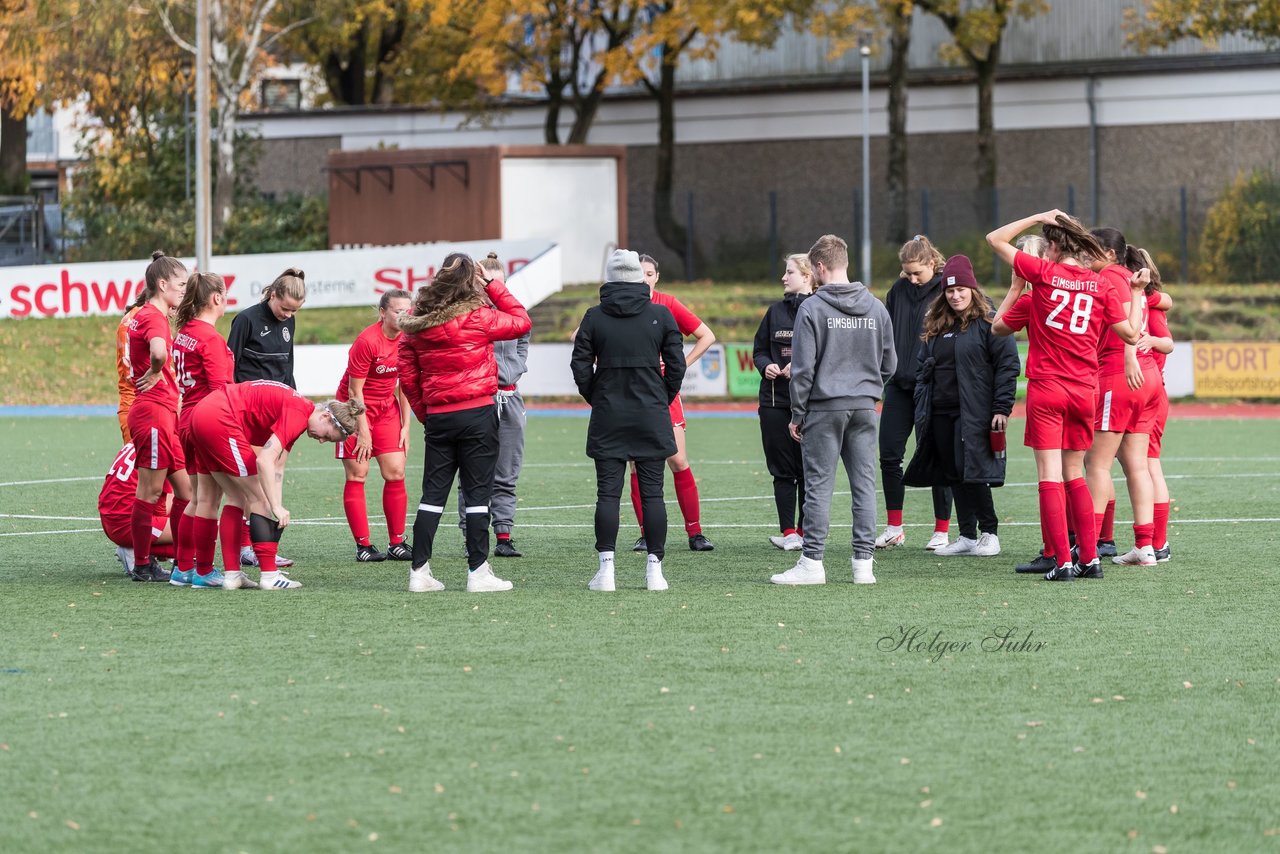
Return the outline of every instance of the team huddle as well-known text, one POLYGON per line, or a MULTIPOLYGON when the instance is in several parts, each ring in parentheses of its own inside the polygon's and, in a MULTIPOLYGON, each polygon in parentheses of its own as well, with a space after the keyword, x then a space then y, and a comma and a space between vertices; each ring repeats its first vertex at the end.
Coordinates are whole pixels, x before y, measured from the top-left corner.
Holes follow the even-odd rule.
MULTIPOLYGON (((1168 494, 1158 456, 1169 409, 1161 372, 1172 343, 1164 313, 1171 307, 1151 258, 1109 227, 1089 232, 1071 217, 1053 210, 1008 224, 987 236, 996 255, 1014 271, 1010 291, 994 311, 965 255, 944 259, 925 237, 917 237, 900 251, 903 273, 883 304, 861 283, 848 281, 848 246, 832 234, 786 262, 783 299, 768 309, 755 338, 761 436, 778 514, 777 548, 801 553, 795 566, 770 580, 785 585, 825 584, 824 554, 838 459, 844 463, 853 500, 853 582, 874 584, 873 554, 905 543, 903 500, 905 486, 931 487, 936 521, 926 548, 939 556, 992 556, 1001 552, 992 489, 1005 483, 1004 431, 1015 401, 1019 359, 1011 334, 1028 330, 1025 444, 1035 453, 1044 549, 1019 569, 1056 581, 1102 577, 1101 557, 1134 566, 1168 560, 1168 494), (1134 514, 1134 549, 1116 557, 1111 464, 1120 459, 1134 514), (877 447, 889 525, 876 537, 875 463, 877 447), (906 438, 915 431, 916 453, 903 471, 906 438), (948 539, 953 501, 960 537, 948 539), (1018 237, 1037 224, 1044 237, 1018 237)), ((216 273, 189 273, 181 262, 157 251, 117 336, 123 446, 110 467, 98 501, 103 526, 130 578, 196 588, 288 590, 302 587, 277 547, 291 519, 283 494, 284 469, 298 438, 333 443, 344 473, 343 506, 359 562, 405 561, 412 593, 443 590, 430 565, 440 520, 457 478, 458 524, 466 541, 468 592, 511 590, 490 566, 490 527, 497 538, 494 557, 521 557, 514 540, 516 489, 523 458, 525 408, 517 384, 527 369, 530 315, 506 287, 499 259, 452 254, 418 293, 389 289, 378 300, 378 319, 355 338, 334 399, 316 404, 294 390, 294 316, 306 299, 303 271, 288 269, 236 318, 225 342, 214 326, 227 309, 226 285, 216 273), (423 487, 410 532, 405 471, 414 418, 423 425, 423 487), (364 491, 371 459, 378 462, 388 546, 373 545, 364 491)), ((690 550, 714 550, 701 528, 698 489, 688 459, 680 391, 684 373, 715 341, 714 332, 675 298, 657 291, 657 262, 619 249, 610 257, 598 305, 588 310, 575 334, 570 370, 591 411, 586 447, 598 475, 595 529, 599 567, 589 589, 612 592, 621 494, 628 465, 649 590, 668 589, 663 569, 667 531, 663 468, 671 468, 690 550)))

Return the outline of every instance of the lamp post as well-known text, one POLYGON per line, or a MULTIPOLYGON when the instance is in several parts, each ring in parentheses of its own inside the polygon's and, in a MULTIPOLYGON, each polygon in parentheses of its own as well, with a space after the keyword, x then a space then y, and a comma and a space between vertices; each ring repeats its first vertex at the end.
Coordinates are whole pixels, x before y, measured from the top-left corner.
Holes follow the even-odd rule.
POLYGON ((861 238, 862 282, 870 287, 871 279, 870 172, 870 121, 869 98, 869 69, 871 50, 871 30, 861 30, 859 37, 859 49, 861 60, 862 128, 862 233, 861 238))
POLYGON ((197 269, 202 272, 210 271, 211 253, 210 119, 210 31, 209 0, 196 0, 196 73, 195 77, 196 93, 196 163, 195 252, 197 269))

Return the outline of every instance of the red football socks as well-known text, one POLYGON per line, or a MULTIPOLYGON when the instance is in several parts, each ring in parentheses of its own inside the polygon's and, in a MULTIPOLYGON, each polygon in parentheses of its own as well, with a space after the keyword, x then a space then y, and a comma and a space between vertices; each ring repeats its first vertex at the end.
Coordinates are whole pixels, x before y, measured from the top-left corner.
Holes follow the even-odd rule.
POLYGON ((344 487, 343 498, 344 511, 351 531, 357 544, 361 546, 370 546, 370 532, 365 499, 364 482, 347 480, 344 487))
POLYGON ((949 519, 935 519, 935 526, 934 533, 949 533, 949 519))
POLYGON ((1077 478, 1066 483, 1064 487, 1068 511, 1076 532, 1076 544, 1079 550, 1079 561, 1082 566, 1086 566, 1097 558, 1096 544, 1097 540, 1096 533, 1097 529, 1091 496, 1085 478, 1077 478))
POLYGON ((1135 543, 1135 547, 1140 549, 1146 547, 1151 547, 1153 544, 1153 535, 1154 527, 1153 523, 1139 524, 1134 523, 1133 527, 1135 543))
POLYGON ((243 509, 226 504, 222 509, 219 525, 219 533, 225 572, 239 571, 242 534, 247 531, 244 522, 243 509))
MULTIPOLYGON (((157 513, 156 505, 150 502, 145 502, 135 498, 134 504, 131 516, 131 531, 133 548, 135 556, 135 565, 142 566, 150 561, 153 537, 153 518, 157 513)), ((163 504, 163 496, 159 503, 163 504)))
POLYGON ((701 533, 700 518, 699 495, 695 479, 691 469, 685 469, 674 473, 674 483, 677 500, 680 510, 685 521, 685 529, 688 536, 692 537, 701 533))
POLYGON ((252 545, 247 517, 243 523, 240 541, 240 547, 248 547, 252 545))
POLYGON ((1070 551, 1066 523, 1066 498, 1064 485, 1060 482, 1042 481, 1038 484, 1039 494, 1039 504, 1042 535, 1052 555, 1059 566, 1070 562, 1070 551))
POLYGON ((190 502, 186 500, 175 498, 171 510, 170 523, 175 539, 176 567, 180 571, 189 571, 193 569, 195 564, 195 549, 192 537, 191 525, 194 517, 186 515, 185 510, 190 502))
POLYGON ((1102 541, 1114 541, 1114 532, 1115 500, 1111 500, 1107 502, 1105 511, 1101 518, 1099 529, 1098 539, 1102 541))
POLYGON ((252 545, 253 550, 258 559, 259 563, 260 572, 264 574, 277 571, 276 561, 278 546, 276 542, 254 542, 252 545))
POLYGON ((888 526, 893 527, 901 527, 902 525, 903 512, 901 509, 893 510, 887 510, 888 526))
POLYGON ((1158 548, 1165 548, 1168 544, 1168 525, 1170 509, 1169 502, 1154 503, 1153 528, 1153 538, 1152 543, 1158 548))
POLYGON ((198 574, 205 577, 212 572, 218 541, 218 521, 197 516, 192 518, 191 526, 191 537, 193 541, 195 552, 195 567, 198 574))
POLYGON ((383 495, 383 508, 389 535, 389 543, 393 545, 404 542, 407 510, 407 495, 404 480, 384 482, 383 495))

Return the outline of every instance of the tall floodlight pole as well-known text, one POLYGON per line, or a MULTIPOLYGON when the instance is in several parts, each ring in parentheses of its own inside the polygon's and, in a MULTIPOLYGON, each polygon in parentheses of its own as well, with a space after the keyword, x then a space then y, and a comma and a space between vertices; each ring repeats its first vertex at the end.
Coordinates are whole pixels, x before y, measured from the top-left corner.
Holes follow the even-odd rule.
POLYGON ((869 69, 871 49, 870 43, 871 33, 867 30, 862 30, 859 39, 861 62, 862 119, 862 282, 869 286, 871 282, 871 254, 870 191, 871 187, 870 170, 870 121, 869 98, 869 69))
POLYGON ((196 175, 195 252, 197 269, 203 272, 210 270, 212 236, 211 232, 210 139, 211 134, 210 117, 210 33, 209 0, 197 0, 196 7, 196 128, 196 175))

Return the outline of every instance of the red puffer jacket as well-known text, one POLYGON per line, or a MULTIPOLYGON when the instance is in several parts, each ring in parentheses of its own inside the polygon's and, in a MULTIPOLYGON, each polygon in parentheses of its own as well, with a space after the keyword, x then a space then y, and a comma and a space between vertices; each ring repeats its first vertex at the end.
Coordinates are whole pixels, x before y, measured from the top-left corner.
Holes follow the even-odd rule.
POLYGON ((526 310, 501 282, 494 281, 486 288, 493 307, 486 305, 479 294, 426 315, 401 315, 398 326, 406 333, 400 338, 398 359, 399 380, 415 416, 422 422, 428 414, 463 410, 492 404, 497 387, 497 367, 492 341, 518 339, 531 329, 531 321, 526 310))

